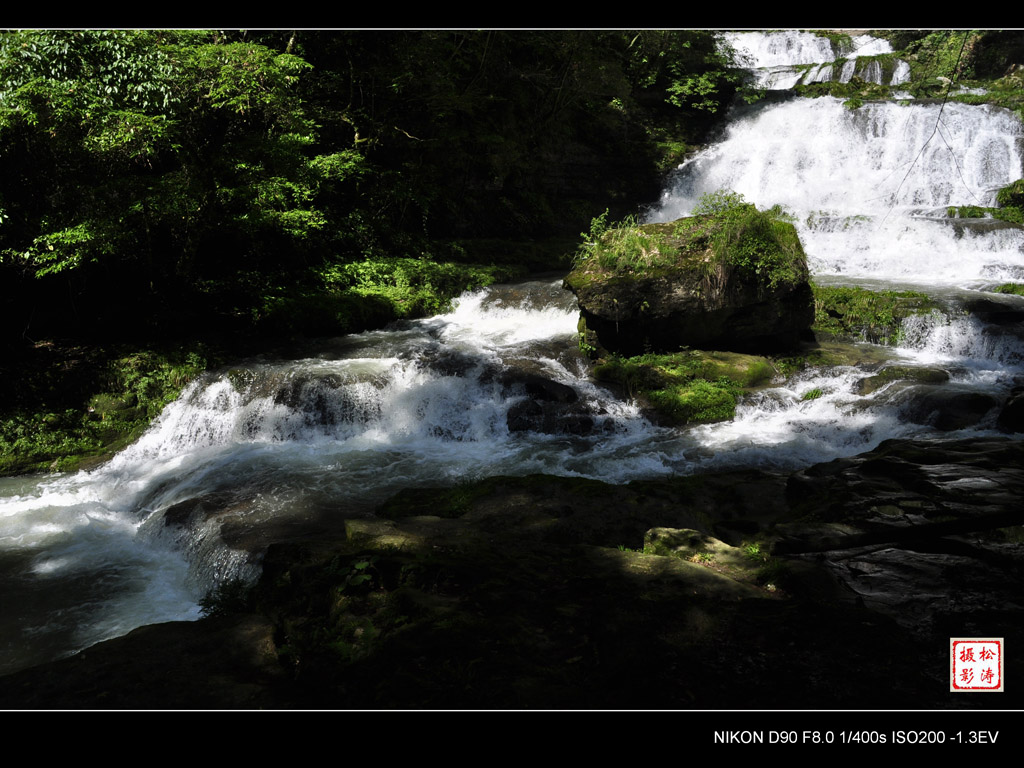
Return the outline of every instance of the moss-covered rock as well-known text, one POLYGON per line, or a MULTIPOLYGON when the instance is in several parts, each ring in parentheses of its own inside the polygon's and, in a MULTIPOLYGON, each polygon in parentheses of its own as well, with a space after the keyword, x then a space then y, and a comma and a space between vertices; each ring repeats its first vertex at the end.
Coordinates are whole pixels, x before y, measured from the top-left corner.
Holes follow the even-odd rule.
POLYGON ((138 437, 167 404, 179 395, 184 386, 204 370, 211 350, 202 344, 156 349, 141 349, 117 346, 101 348, 45 342, 8 361, 9 371, 17 370, 18 375, 0 376, 4 384, 0 408, 0 475, 45 471, 72 471, 100 461, 138 437))
POLYGON ((684 347, 756 352, 792 347, 813 321, 813 303, 805 255, 793 224, 743 202, 737 194, 709 212, 667 223, 640 225, 630 222, 606 230, 595 228, 578 254, 575 269, 566 277, 565 284, 577 297, 587 331, 604 349, 626 355, 637 355, 646 352, 674 352, 684 347))
POLYGON ((1008 294, 1019 295, 1024 296, 1024 284, 1018 283, 1008 283, 997 286, 993 290, 994 292, 1008 294))
POLYGON ((865 341, 886 344, 898 337, 902 320, 909 315, 930 312, 936 305, 926 294, 914 291, 874 291, 854 286, 825 286, 813 285, 815 312, 813 329, 816 335, 823 335, 845 340, 865 341))
POLYGON ((764 357, 724 351, 689 350, 672 354, 650 354, 626 358, 612 357, 597 364, 592 371, 598 380, 620 384, 628 395, 639 400, 655 420, 667 424, 703 423, 727 420, 733 418, 738 400, 744 389, 768 384, 778 373, 773 364, 764 357))

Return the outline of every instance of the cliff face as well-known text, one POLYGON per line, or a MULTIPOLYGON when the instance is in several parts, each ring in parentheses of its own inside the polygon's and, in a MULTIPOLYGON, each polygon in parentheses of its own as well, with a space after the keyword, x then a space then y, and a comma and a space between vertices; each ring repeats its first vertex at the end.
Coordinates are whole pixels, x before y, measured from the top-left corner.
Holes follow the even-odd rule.
POLYGON ((689 217, 669 223, 617 228, 606 232, 577 261, 577 266, 566 278, 565 284, 577 297, 582 315, 581 332, 587 345, 626 355, 634 355, 649 351, 672 352, 684 347, 752 352, 774 351, 794 345, 814 320, 814 304, 806 258, 793 225, 744 205, 730 212, 689 217))

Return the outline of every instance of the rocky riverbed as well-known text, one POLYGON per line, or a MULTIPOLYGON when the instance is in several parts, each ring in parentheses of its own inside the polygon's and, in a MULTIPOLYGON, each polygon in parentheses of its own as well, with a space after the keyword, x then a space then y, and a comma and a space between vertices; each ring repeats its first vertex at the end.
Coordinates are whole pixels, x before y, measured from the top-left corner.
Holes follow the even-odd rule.
MULTIPOLYGON (((821 464, 788 476, 752 470, 610 485, 597 481, 553 476, 499 477, 446 489, 401 491, 378 509, 376 518, 338 519, 329 532, 293 530, 266 550, 262 579, 252 590, 223 590, 208 619, 148 626, 61 660, 0 679, 0 706, 12 708, 858 708, 1020 708, 1019 694, 973 697, 948 692, 949 637, 1020 637, 1024 522, 1024 445, 1008 438, 950 440, 891 440, 860 456, 821 464)), ((1005 674, 1017 678, 1021 664, 1010 656, 1005 674)))

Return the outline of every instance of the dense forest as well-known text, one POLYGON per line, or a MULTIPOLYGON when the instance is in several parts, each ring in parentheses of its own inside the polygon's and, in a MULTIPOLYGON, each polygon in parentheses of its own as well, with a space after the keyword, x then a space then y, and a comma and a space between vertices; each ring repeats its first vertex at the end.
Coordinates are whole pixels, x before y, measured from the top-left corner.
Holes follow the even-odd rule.
MULTIPOLYGON (((498 239, 524 242, 574 234, 607 206, 621 213, 656 194, 666 121, 678 151, 732 95, 734 72, 708 32, 401 32, 23 31, 0 37, 0 240, 5 342, 73 335, 152 337, 159 330, 183 336, 226 322, 236 329, 335 331, 374 321, 374 309, 341 299, 350 289, 391 280, 429 284, 465 278, 441 262, 492 261, 485 246, 466 248, 466 240, 498 239)), ((425 305, 409 311, 436 309, 436 296, 428 291, 400 299, 425 305)), ((508 245, 498 245, 496 258, 509 262, 508 245)))

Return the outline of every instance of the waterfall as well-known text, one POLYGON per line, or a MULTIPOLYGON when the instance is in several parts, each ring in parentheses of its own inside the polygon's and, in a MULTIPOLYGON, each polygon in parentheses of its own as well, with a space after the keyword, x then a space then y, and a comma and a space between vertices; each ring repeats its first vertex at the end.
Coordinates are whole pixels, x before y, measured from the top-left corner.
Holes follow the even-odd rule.
POLYGON ((967 229, 946 217, 946 205, 995 205, 995 191, 1024 175, 1024 126, 1010 111, 986 106, 876 103, 849 110, 836 98, 791 100, 750 110, 731 123, 724 138, 680 167, 657 207, 648 212, 648 221, 669 221, 689 213, 701 195, 720 189, 733 189, 761 208, 779 204, 792 212, 814 274, 974 286, 1024 279, 1024 235, 1019 228, 967 229))
POLYGON ((723 44, 735 54, 737 60, 750 70, 756 87, 771 90, 788 90, 799 84, 836 81, 847 84, 855 76, 866 82, 884 85, 895 85, 905 82, 909 75, 909 67, 906 62, 896 59, 888 76, 879 61, 870 59, 866 61, 857 60, 892 53, 891 45, 886 41, 866 35, 859 35, 833 43, 829 38, 810 32, 790 30, 778 32, 738 32, 724 33, 721 37, 723 44))
MULTIPOLYGON (((963 295, 977 296, 970 290, 1024 279, 1024 230, 990 220, 965 222, 946 217, 947 205, 995 205, 995 191, 1024 175, 1024 125, 1007 109, 951 103, 868 103, 850 110, 839 99, 824 97, 762 104, 736 110, 722 137, 679 167, 670 179, 659 203, 646 212, 646 221, 670 221, 689 214, 703 194, 730 188, 763 209, 780 204, 794 220, 815 280, 876 288, 912 288, 952 296, 946 309, 907 319, 897 345, 885 351, 889 361, 947 369, 952 383, 1004 397, 1019 376, 1024 350, 1020 330, 995 328, 959 310, 963 295)), ((921 435, 921 425, 909 421, 899 383, 864 396, 858 393, 858 382, 866 376, 861 367, 843 365, 796 375, 783 386, 763 391, 742 403, 732 423, 703 426, 693 431, 703 446, 693 454, 704 467, 764 466, 776 468, 869 450, 885 438, 921 435)), ((841 66, 827 38, 793 31, 778 33, 728 33, 722 37, 745 57, 764 87, 791 88, 801 81, 849 80, 852 75, 880 83, 876 61, 862 65, 859 57, 890 53, 887 43, 860 37, 858 50, 845 52, 841 66)), ((891 82, 904 82, 910 74, 906 62, 897 62, 891 82)), ((994 413, 978 427, 990 427, 994 413)), ((1010 307, 1021 301, 1007 296, 1010 307)))

